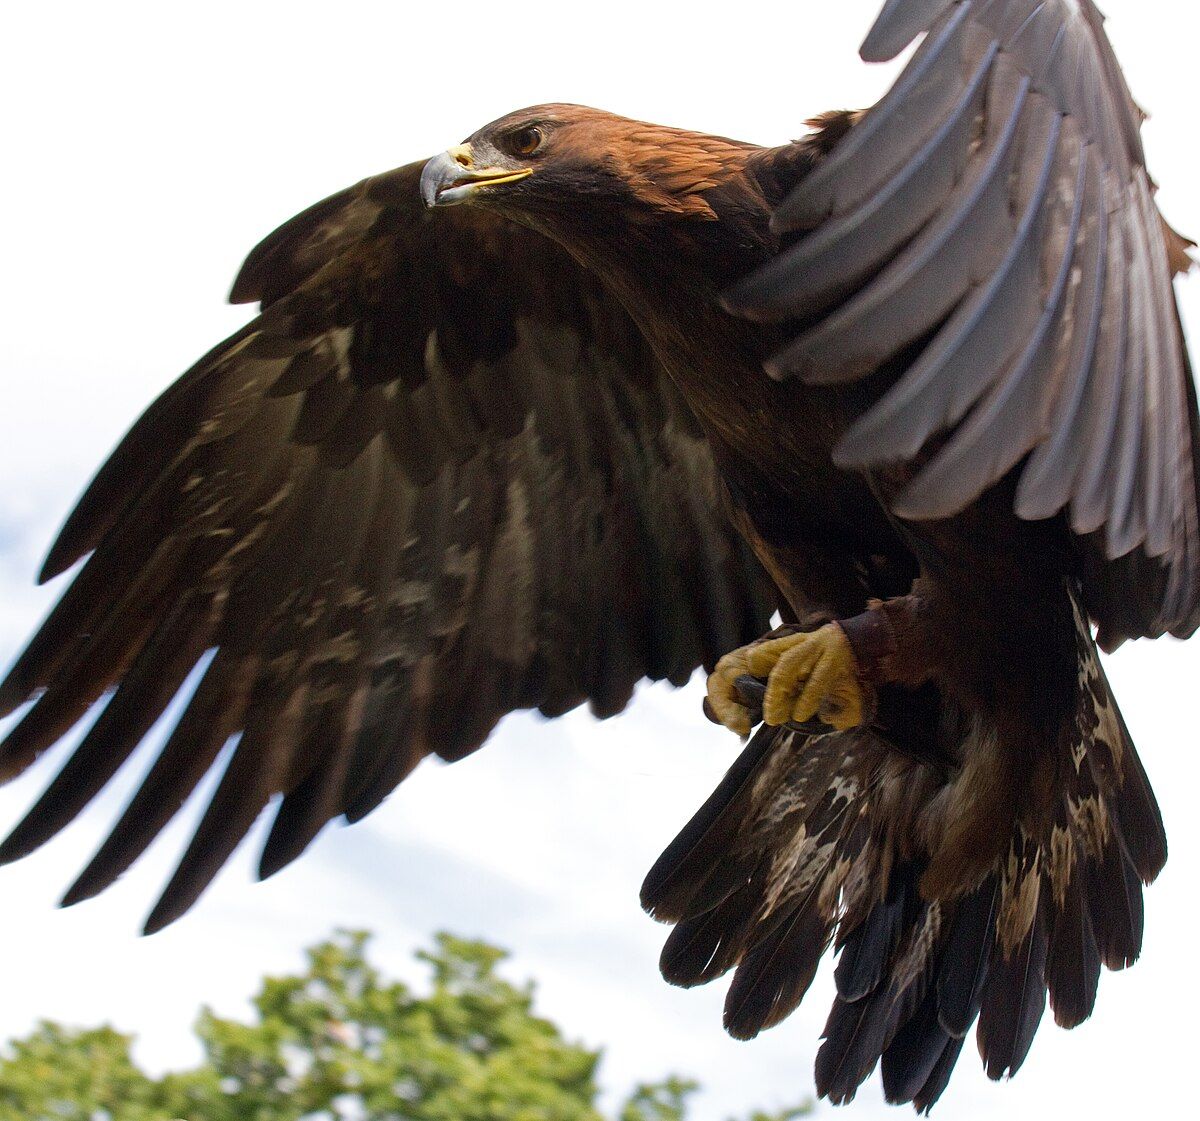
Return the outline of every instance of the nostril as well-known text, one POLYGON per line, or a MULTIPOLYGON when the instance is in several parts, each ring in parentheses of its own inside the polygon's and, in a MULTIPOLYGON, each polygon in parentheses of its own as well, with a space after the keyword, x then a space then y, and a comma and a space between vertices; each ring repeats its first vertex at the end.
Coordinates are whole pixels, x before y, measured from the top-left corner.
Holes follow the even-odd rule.
POLYGON ((458 146, 450 150, 450 154, 457 164, 464 168, 471 168, 473 163, 471 152, 466 146, 458 146))

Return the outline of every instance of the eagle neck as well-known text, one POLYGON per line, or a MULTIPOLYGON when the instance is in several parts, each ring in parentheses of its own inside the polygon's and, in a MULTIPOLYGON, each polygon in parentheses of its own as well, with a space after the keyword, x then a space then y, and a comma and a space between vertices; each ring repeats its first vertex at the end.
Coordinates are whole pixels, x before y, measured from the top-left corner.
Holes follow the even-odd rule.
MULTIPOLYGON (((797 385, 776 383, 764 373, 763 361, 785 341, 778 328, 733 317, 720 306, 720 294, 732 283, 769 258, 774 249, 767 205, 763 198, 745 189, 712 198, 717 220, 683 219, 648 221, 608 214, 606 222, 553 230, 553 235, 583 266, 594 272, 635 321, 654 353, 683 394, 722 459, 732 463, 762 458, 762 432, 793 412, 827 415, 826 402, 806 402, 813 392, 797 385)), ((782 477, 828 465, 832 427, 823 422, 791 426, 796 439, 779 443, 780 461, 770 466, 771 473, 782 477)))

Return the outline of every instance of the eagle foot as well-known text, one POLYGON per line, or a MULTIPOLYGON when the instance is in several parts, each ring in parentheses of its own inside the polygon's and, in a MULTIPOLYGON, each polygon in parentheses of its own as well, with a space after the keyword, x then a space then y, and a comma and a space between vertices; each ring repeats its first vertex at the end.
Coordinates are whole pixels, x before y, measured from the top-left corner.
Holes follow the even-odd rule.
POLYGON ((810 632, 791 633, 742 647, 724 656, 708 679, 707 708, 715 720, 743 737, 749 735, 757 713, 752 713, 738 679, 749 676, 767 681, 761 716, 768 725, 802 724, 815 718, 839 731, 863 724, 870 702, 868 688, 861 682, 857 660, 844 630, 835 621, 810 632))

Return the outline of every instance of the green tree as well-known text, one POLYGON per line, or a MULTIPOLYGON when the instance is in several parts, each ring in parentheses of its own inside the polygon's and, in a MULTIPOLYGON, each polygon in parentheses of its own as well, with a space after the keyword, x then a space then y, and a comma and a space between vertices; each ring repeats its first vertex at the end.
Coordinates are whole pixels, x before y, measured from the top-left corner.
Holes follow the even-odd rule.
MULTIPOLYGON (((506 954, 484 943, 439 934, 434 950, 417 955, 432 971, 430 991, 420 996, 400 982, 383 978, 367 959, 367 934, 343 932, 308 951, 308 967, 301 975, 267 978, 254 1001, 256 1016, 252 1023, 223 1019, 204 1009, 195 1027, 206 1057, 199 1068, 154 1078, 137 1068, 130 1054, 132 1039, 109 1028, 74 1030, 44 1022, 27 1038, 11 1042, 0 1057, 0 1121, 507 1121, 605 1121, 596 1108, 598 1053, 565 1039, 557 1026, 533 1013, 533 985, 514 986, 496 972, 506 954)), ((693 1082, 675 1077, 638 1087, 618 1113, 618 1121, 686 1121, 688 1100, 699 1087, 693 1082)), ((756 1113, 747 1121, 791 1121, 809 1110, 801 1107, 776 1114, 756 1113)))

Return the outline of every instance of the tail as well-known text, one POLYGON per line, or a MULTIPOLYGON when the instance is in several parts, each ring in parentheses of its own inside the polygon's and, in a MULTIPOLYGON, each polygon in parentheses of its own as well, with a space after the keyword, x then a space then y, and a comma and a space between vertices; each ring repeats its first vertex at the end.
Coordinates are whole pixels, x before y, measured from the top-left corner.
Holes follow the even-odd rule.
POLYGON ((1153 881, 1167 858, 1159 809, 1104 675, 1085 624, 1080 621, 1079 682, 1075 718, 1065 724, 1052 768, 1054 794, 1036 814, 1019 813, 1006 852, 969 892, 927 899, 921 882, 938 830, 931 818, 957 776, 954 764, 868 729, 816 735, 791 727, 760 729, 713 795, 659 859, 643 885, 642 905, 658 919, 675 924, 660 960, 667 981, 684 986, 700 985, 735 969, 725 1005, 725 1027, 736 1038, 748 1039, 781 1022, 802 1002, 826 949, 837 950, 837 994, 816 1061, 817 1091, 837 1104, 848 1102, 879 1064, 887 1099, 928 1112, 942 1094, 973 1024, 987 1074, 996 1080, 1021 1068, 1048 1002, 1060 1027, 1075 1027, 1093 1011, 1101 968, 1122 969, 1138 958, 1143 940, 1142 884, 1153 881))

